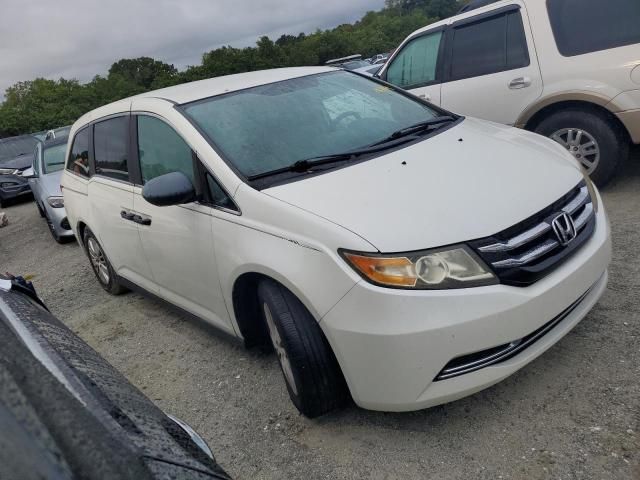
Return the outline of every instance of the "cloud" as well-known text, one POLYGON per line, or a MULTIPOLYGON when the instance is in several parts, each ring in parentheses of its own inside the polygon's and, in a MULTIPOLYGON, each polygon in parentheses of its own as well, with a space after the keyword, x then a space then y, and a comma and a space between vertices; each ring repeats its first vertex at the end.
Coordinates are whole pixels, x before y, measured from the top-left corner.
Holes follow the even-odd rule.
POLYGON ((0 99, 6 88, 16 82, 41 77, 56 79, 62 77, 87 81, 97 74, 105 74, 111 64, 119 59, 148 56, 174 64, 179 68, 200 63, 202 54, 221 45, 250 46, 260 35, 278 36, 283 33, 298 34, 357 20, 367 11, 381 9, 385 0, 101 0, 57 0, 53 3, 39 0, 4 0, 0 20, 0 99))

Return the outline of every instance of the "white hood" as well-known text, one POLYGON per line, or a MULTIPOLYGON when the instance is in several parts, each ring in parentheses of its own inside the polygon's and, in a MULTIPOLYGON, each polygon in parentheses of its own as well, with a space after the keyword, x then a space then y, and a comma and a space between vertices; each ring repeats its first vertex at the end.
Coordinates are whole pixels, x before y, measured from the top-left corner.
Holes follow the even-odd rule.
POLYGON ((438 247, 493 235, 529 217, 557 200, 578 184, 583 177, 579 167, 560 146, 541 136, 513 128, 469 118, 455 127, 416 144, 362 163, 291 183, 266 189, 264 193, 325 218, 360 235, 382 252, 403 252, 438 247))

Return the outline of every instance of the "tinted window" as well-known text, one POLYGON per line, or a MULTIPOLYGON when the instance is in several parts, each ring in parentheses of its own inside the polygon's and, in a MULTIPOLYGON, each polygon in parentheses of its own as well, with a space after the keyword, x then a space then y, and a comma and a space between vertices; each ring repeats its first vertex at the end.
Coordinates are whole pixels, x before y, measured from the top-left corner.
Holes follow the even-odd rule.
POLYGON ((94 124, 94 147, 95 169, 96 174, 120 180, 129 181, 128 166, 129 117, 125 116, 123 117, 118 117, 98 123, 94 124))
POLYGON ((192 152, 190 147, 185 142, 169 125, 157 118, 148 116, 139 116, 137 120, 138 124, 138 143, 140 163, 143 183, 164 174, 176 171, 182 172, 193 181, 194 177, 192 152))
POLYGON ((553 31, 559 51, 563 56, 573 56, 633 44, 640 43, 640 1, 636 0, 548 0, 548 9, 553 31))
POLYGON ((75 136, 68 161, 67 168, 77 174, 88 178, 90 174, 89 167, 89 136, 90 126, 78 132, 75 136))
POLYGON ((432 34, 419 37, 409 42, 395 58, 387 71, 387 81, 395 85, 403 87, 415 87, 428 84, 436 80, 437 62, 443 32, 437 32, 432 34))
POLYGON ((67 146, 66 144, 61 144, 46 148, 45 149, 43 155, 43 173, 45 174, 55 172, 61 170, 64 166, 64 160, 66 152, 67 146))
POLYGON ((236 206, 226 193, 218 183, 211 175, 207 173, 206 175, 209 193, 211 200, 214 205, 229 209, 230 210, 238 210, 236 206))
POLYGON ((451 80, 456 80, 489 74, 527 66, 530 63, 522 19, 519 11, 455 27, 453 31, 450 72, 451 80))
POLYGON ((196 123, 226 156, 227 160, 246 176, 258 175, 289 166, 300 160, 349 151, 367 146, 386 138, 395 131, 436 116, 436 112, 423 104, 374 81, 346 71, 337 71, 297 78, 252 88, 199 101, 185 107, 186 115, 196 123))

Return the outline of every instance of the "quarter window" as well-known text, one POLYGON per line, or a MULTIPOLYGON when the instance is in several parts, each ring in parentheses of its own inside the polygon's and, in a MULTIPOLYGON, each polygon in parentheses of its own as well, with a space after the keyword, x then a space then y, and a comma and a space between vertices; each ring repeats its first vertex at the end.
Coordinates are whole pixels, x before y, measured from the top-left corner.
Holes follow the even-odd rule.
POLYGON ((437 65, 441 41, 443 33, 441 31, 432 34, 421 36, 409 42, 395 58, 387 71, 387 81, 395 85, 405 88, 414 88, 432 83, 436 80, 437 65))
POLYGON ((96 174, 119 180, 129 181, 128 166, 129 116, 123 116, 114 118, 95 124, 94 129, 94 147, 95 169, 96 174))
POLYGON ((235 204, 219 184, 213 177, 213 176, 208 173, 206 175, 208 189, 210 198, 213 205, 225 208, 231 210, 237 211, 238 209, 235 204))
POLYGON ((450 70, 450 80, 457 80, 495 73, 528 66, 530 62, 524 29, 520 12, 516 11, 472 23, 466 23, 453 29, 452 38, 450 70))
POLYGON ((565 56, 574 56, 629 45, 640 43, 640 1, 633 0, 548 0, 547 4, 553 33, 560 53, 565 56))
POLYGON ((67 169, 85 178, 89 178, 90 174, 89 165, 89 136, 90 126, 76 133, 73 143, 67 165, 67 169))
POLYGON ((160 119, 149 116, 138 116, 137 120, 138 132, 138 145, 141 171, 143 183, 164 174, 177 171, 185 174, 193 183, 194 179, 193 157, 191 149, 181 137, 168 125, 160 119))

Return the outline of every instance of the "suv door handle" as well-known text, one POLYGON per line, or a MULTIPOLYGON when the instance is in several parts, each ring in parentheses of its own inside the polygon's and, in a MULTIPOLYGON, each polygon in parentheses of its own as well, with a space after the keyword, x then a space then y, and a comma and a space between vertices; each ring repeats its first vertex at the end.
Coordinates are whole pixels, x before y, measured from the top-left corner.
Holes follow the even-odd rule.
POLYGON ((125 209, 120 212, 121 218, 122 218, 128 221, 132 221, 133 222, 145 226, 150 226, 152 222, 151 218, 141 215, 126 211, 125 209))
POLYGON ((522 89, 531 86, 532 82, 531 78, 527 77, 520 77, 515 79, 510 82, 509 87, 511 89, 522 89))
POLYGON ((427 94, 419 94, 418 97, 425 100, 430 102, 432 99, 431 95, 427 94))

